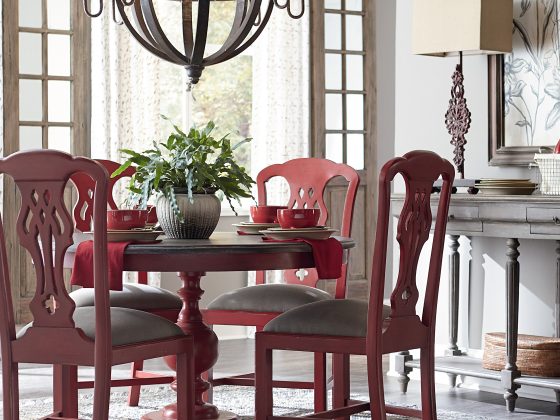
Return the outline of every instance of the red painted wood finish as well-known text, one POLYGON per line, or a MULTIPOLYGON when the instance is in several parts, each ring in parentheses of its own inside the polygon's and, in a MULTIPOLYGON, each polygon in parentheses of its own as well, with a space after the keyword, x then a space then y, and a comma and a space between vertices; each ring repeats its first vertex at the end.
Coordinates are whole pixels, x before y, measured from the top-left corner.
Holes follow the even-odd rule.
POLYGON ((0 172, 12 177, 22 197, 17 221, 7 221, 15 224, 20 244, 29 252, 34 264, 36 275, 36 292, 30 303, 33 325, 21 338, 16 339, 11 288, 3 227, 0 223, 0 337, 2 361, 4 420, 19 420, 18 398, 18 363, 56 364, 61 372, 57 389, 61 392, 54 397, 55 405, 52 417, 76 418, 75 393, 71 376, 77 365, 94 366, 95 374, 93 418, 101 420, 108 419, 111 370, 112 365, 173 354, 178 356, 178 402, 181 409, 180 419, 192 418, 193 403, 191 386, 193 374, 192 337, 179 337, 124 346, 113 346, 111 340, 111 327, 107 265, 106 209, 108 176, 106 170, 94 161, 51 150, 41 150, 17 153, 0 160, 0 172), (63 276, 65 253, 72 243, 73 229, 72 219, 63 199, 65 187, 71 175, 77 172, 86 172, 96 182, 93 196, 95 307, 95 340, 86 337, 81 329, 76 328, 72 317, 75 309, 75 304, 66 291, 63 276))
MULTIPOLYGON (((70 177, 78 193, 78 197, 73 212, 76 229, 83 232, 90 231, 93 214, 93 192, 95 188, 95 182, 87 173, 76 173, 70 177)), ((113 191, 115 183, 124 178, 128 178, 134 175, 135 171, 134 167, 129 167, 121 174, 113 178, 109 177, 107 204, 107 208, 114 210, 118 209, 113 196, 113 191)), ((102 165, 107 171, 110 176, 114 171, 120 167, 119 163, 108 160, 101 160, 95 160, 102 165)))
MULTIPOLYGON (((70 177, 78 193, 77 200, 73 210, 74 221, 76 229, 82 232, 90 231, 91 229, 93 206, 93 192, 95 184, 91 178, 86 173, 76 173, 70 177)), ((135 167, 130 167, 114 178, 110 177, 108 186, 109 190, 107 200, 107 208, 113 210, 118 209, 113 194, 114 186, 120 179, 132 177, 135 172, 135 167)), ((114 171, 120 167, 119 163, 113 161, 100 159, 95 160, 102 165, 107 171, 110 176, 114 171)), ((138 272, 138 284, 147 284, 147 272, 138 272)))
MULTIPOLYGON (((288 183, 290 196, 287 204, 288 208, 319 208, 321 212, 318 224, 323 226, 329 222, 329 216, 325 201, 325 190, 330 181, 337 177, 342 177, 348 182, 342 215, 340 235, 344 237, 351 237, 353 211, 359 183, 359 174, 348 165, 336 163, 326 159, 312 158, 301 158, 269 166, 260 171, 256 180, 258 191, 258 205, 268 205, 267 184, 272 178, 281 177, 288 183)), ((271 320, 280 314, 272 312, 227 311, 215 310, 204 310, 203 315, 206 322, 211 325, 230 325, 253 326, 260 330, 271 320)), ((305 285, 316 288, 319 279, 316 269, 310 268, 306 270, 306 276, 302 279, 296 275, 301 267, 284 271, 284 279, 286 283, 305 285)), ((212 380, 214 385, 237 385, 254 386, 254 378, 251 374, 212 380)), ((336 279, 335 298, 344 298, 346 293, 347 262, 343 262, 340 278, 336 279)), ((284 382, 282 386, 294 388, 312 388, 312 383, 306 382, 284 382)), ((264 271, 257 271, 256 276, 256 284, 263 284, 266 280, 264 271)), ((325 373, 317 373, 316 381, 323 380, 325 373)), ((317 407, 324 405, 326 399, 316 401, 317 407)))
MULTIPOLYGON (((282 164, 277 164, 266 167, 258 175, 256 180, 258 192, 258 205, 267 205, 267 182, 273 178, 280 177, 286 180, 289 186, 290 196, 287 204, 288 208, 319 208, 322 212, 317 224, 324 225, 329 222, 329 214, 326 206, 324 193, 329 182, 337 177, 343 177, 348 183, 341 223, 340 235, 344 237, 351 237, 353 211, 357 192, 359 185, 359 175, 353 168, 347 165, 336 163, 326 159, 314 158, 301 158, 288 161, 282 164)), ((288 270, 284 273, 285 283, 296 284, 302 284, 315 287, 319 279, 315 269, 311 269, 303 280, 296 276, 297 270, 288 270)), ((341 277, 337 279, 335 295, 336 298, 344 298, 346 293, 346 285, 347 265, 343 264, 341 277)), ((257 275, 257 285, 265 282, 264 273, 260 271, 257 275)))
MULTIPOLYGON (((352 218, 356 195, 359 184, 359 176, 355 170, 347 165, 335 163, 329 160, 316 158, 303 158, 291 160, 282 164, 272 165, 262 170, 258 175, 256 180, 258 189, 258 205, 267 205, 267 182, 276 177, 284 178, 288 183, 290 191, 290 197, 287 206, 291 208, 320 208, 321 212, 319 224, 327 224, 329 215, 324 199, 325 188, 332 179, 339 176, 345 178, 348 184, 341 224, 340 235, 344 237, 350 237, 352 225, 352 218)), ((279 313, 263 313, 239 311, 217 311, 203 310, 206 323, 213 325, 233 325, 254 326, 260 329, 279 313)), ((312 268, 307 270, 307 275, 302 281, 296 275, 298 268, 284 271, 285 282, 293 284, 302 284, 315 287, 319 279, 316 270, 312 268)), ((347 263, 343 263, 341 278, 337 280, 335 298, 344 298, 346 290, 347 263)), ((257 271, 256 284, 263 284, 265 280, 265 271, 257 271)), ((252 384, 252 379, 246 379, 245 384, 252 384)))
MULTIPOLYGON (((95 181, 87 174, 82 172, 73 174, 71 180, 77 190, 78 196, 73 211, 75 228, 82 232, 91 231, 93 212, 93 194, 95 187, 95 181)), ((143 361, 136 361, 132 363, 131 372, 131 380, 127 382, 123 381, 119 381, 119 386, 130 385, 128 401, 130 406, 138 406, 141 388, 141 385, 145 385, 161 383, 170 383, 173 379, 168 376, 164 376, 143 371, 143 361)), ((129 167, 116 177, 111 177, 111 174, 120 167, 119 163, 113 161, 100 159, 95 161, 99 163, 107 170, 109 175, 107 203, 107 208, 113 210, 118 209, 113 194, 115 185, 119 180, 132 177, 135 172, 135 167, 129 167)), ((179 312, 175 309, 153 311, 152 309, 147 311, 166 318, 174 322, 177 318, 179 312)), ((147 272, 137 272, 137 283, 146 285, 148 282, 148 277, 147 272)), ((81 389, 94 387, 90 381, 78 382, 78 388, 81 389)))
POLYGON ((386 412, 429 419, 436 419, 434 376, 434 345, 435 319, 442 258, 451 188, 454 177, 453 165, 432 152, 414 151, 386 163, 382 169, 379 182, 378 216, 369 304, 367 338, 331 336, 282 334, 259 332, 256 338, 256 420, 272 419, 272 350, 277 349, 329 353, 333 353, 334 386, 333 391, 333 410, 323 418, 347 418, 350 414, 371 409, 373 419, 386 419, 386 412), (382 354, 407 350, 421 349, 421 364, 422 410, 417 410, 385 406, 383 385, 382 354), (391 295, 391 313, 388 319, 382 318, 390 210, 390 184, 397 174, 402 174, 406 187, 406 200, 397 225, 397 240, 400 246, 399 278, 391 295), (432 221, 430 198, 433 183, 440 175, 444 180, 439 202, 431 251, 430 263, 422 315, 416 315, 415 306, 419 296, 416 281, 419 254, 428 238, 432 221), (352 402, 349 392, 349 354, 367 355, 370 402, 366 404, 352 402))

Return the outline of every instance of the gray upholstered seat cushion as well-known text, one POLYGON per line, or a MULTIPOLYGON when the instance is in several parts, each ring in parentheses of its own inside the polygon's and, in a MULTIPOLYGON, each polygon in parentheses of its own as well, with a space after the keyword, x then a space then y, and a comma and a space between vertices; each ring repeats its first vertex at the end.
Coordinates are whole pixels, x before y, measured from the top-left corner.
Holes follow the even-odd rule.
MULTIPOLYGON (((176 294, 164 289, 152 286, 139 284, 123 284, 123 291, 110 291, 110 303, 111 307, 118 307, 141 310, 151 310, 174 309, 180 310, 182 307, 182 301, 176 294)), ((77 307, 85 307, 94 305, 94 289, 90 288, 83 288, 70 293, 70 297, 75 301, 77 307)))
MULTIPOLYGON (((264 331, 271 332, 312 335, 350 336, 353 337, 365 337, 367 329, 367 317, 368 303, 363 301, 350 299, 339 299, 335 300, 312 303, 290 310, 272 320, 265 326, 264 331)), ((386 319, 390 314, 390 306, 383 305, 383 315, 386 319)))
POLYGON ((284 312, 296 307, 310 303, 326 300, 330 300, 333 298, 327 292, 311 287, 302 285, 272 284, 263 284, 241 288, 225 293, 214 300, 208 305, 208 309, 213 310, 224 310, 258 312, 284 312))
MULTIPOLYGON (((123 345, 167 338, 184 335, 183 331, 175 324, 159 316, 145 312, 126 308, 111 308, 111 331, 112 343, 114 346, 123 345)), ((84 307, 82 308, 76 308, 73 317, 76 327, 82 329, 86 336, 95 339, 95 307, 84 307)), ((22 337, 25 333, 33 324, 29 323, 17 333, 17 338, 22 337)))

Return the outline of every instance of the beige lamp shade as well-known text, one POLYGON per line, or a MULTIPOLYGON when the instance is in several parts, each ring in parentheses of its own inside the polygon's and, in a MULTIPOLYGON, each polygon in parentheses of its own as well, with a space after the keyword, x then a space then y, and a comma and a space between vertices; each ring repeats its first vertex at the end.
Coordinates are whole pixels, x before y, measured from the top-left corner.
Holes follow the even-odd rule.
POLYGON ((444 56, 461 52, 468 54, 496 54, 512 52, 513 0, 414 0, 413 14, 412 47, 414 54, 444 56))

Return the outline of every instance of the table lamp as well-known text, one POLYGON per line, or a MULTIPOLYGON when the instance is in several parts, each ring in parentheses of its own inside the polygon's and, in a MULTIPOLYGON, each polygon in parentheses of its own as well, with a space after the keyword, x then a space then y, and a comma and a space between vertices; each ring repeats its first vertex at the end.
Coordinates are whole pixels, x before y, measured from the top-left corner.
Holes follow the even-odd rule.
POLYGON ((455 186, 474 187, 474 181, 464 180, 464 149, 466 142, 465 136, 469 129, 471 121, 471 114, 468 108, 464 94, 462 63, 463 54, 500 54, 512 52, 513 0, 414 0, 413 14, 412 47, 414 54, 444 57, 450 55, 459 55, 459 62, 452 76, 452 86, 448 109, 445 115, 445 122, 449 133, 452 137, 451 143, 454 147, 454 163, 460 176, 455 186))

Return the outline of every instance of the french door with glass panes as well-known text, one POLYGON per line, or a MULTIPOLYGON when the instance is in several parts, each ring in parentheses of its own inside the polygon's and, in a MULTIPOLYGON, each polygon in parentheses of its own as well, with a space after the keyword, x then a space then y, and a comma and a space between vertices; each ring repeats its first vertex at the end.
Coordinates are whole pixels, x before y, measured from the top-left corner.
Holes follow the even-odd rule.
MULTIPOLYGON (((19 150, 48 148, 61 150, 77 155, 89 156, 90 94, 90 68, 89 23, 78 2, 74 0, 3 0, 3 52, 4 104, 3 151, 4 157, 19 150)), ((8 247, 14 302, 18 310, 16 316, 18 322, 25 322, 28 317, 28 303, 34 292, 34 273, 28 258, 21 247, 8 247)), ((6 220, 12 219, 19 199, 13 183, 8 179, 4 179, 3 209, 6 220)), ((17 243, 13 229, 5 225, 9 242, 17 243)))
MULTIPOLYGON (((375 62, 374 57, 375 34, 374 25, 375 0, 320 0, 312 3, 312 49, 311 63, 312 73, 312 152, 315 157, 327 158, 337 162, 346 163, 359 171, 361 183, 355 206, 352 236, 358 245, 350 254, 348 285, 348 295, 352 297, 367 298, 376 220, 374 194, 377 183, 376 134, 375 62)), ((339 219, 342 209, 344 186, 335 182, 328 189, 330 214, 335 215, 334 220, 339 219)))

